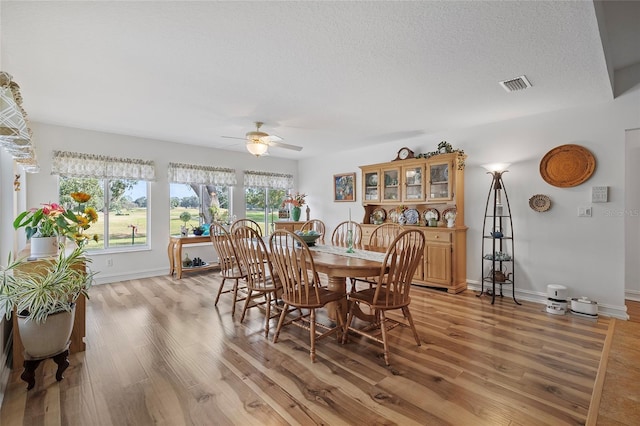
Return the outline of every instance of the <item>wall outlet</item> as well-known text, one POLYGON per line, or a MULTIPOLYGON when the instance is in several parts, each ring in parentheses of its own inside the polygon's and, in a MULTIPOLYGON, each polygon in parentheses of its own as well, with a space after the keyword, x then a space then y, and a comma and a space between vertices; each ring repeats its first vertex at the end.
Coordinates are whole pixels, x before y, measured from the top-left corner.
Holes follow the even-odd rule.
POLYGON ((108 267, 112 267, 113 265, 113 259, 111 258, 107 258, 106 261, 106 266, 108 267))
POLYGON ((592 208, 590 207, 578 207, 578 217, 591 217, 592 215, 592 208))

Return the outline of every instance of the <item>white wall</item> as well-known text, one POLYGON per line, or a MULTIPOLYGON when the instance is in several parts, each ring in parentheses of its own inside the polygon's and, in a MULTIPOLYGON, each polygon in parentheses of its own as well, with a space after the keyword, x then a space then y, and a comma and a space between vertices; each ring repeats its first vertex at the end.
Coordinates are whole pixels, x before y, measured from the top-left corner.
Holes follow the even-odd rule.
POLYGON ((570 297, 586 296, 599 302, 601 312, 626 319, 624 303, 625 273, 624 217, 618 213, 625 210, 625 129, 640 127, 640 86, 613 101, 596 105, 521 118, 465 129, 453 130, 364 149, 328 154, 320 158, 300 161, 299 187, 307 194, 313 217, 321 217, 330 229, 347 217, 349 207, 356 218, 363 218, 360 170, 357 166, 393 160, 399 147, 408 146, 417 153, 433 151, 440 140, 447 140, 455 148, 464 149, 468 156, 465 177, 465 220, 469 228, 467 244, 467 279, 471 285, 479 283, 481 276, 481 232, 484 207, 491 180, 480 165, 495 162, 511 162, 511 167, 504 177, 513 215, 517 282, 516 289, 522 299, 543 301, 548 283, 568 286, 570 297), (546 183, 539 174, 539 161, 553 147, 570 143, 582 145, 593 153, 597 161, 595 173, 587 182, 572 188, 557 188, 546 183), (333 174, 357 171, 358 203, 334 203, 331 185, 333 174), (534 212, 528 205, 528 199, 535 194, 546 194, 552 199, 552 209, 544 213, 534 212), (605 204, 591 204, 591 186, 610 186, 609 202, 605 204), (592 218, 577 218, 577 209, 581 206, 592 206, 592 218))
MULTIPOLYGON (((238 186, 234 188, 233 201, 234 211, 240 216, 245 209, 242 170, 259 170, 293 174, 297 177, 297 162, 271 157, 257 158, 243 152, 232 152, 185 145, 174 143, 36 123, 32 123, 33 138, 41 168, 41 173, 28 175, 27 183, 28 189, 27 206, 37 206, 41 203, 56 200, 58 196, 58 177, 50 175, 52 152, 56 150, 105 155, 123 158, 134 158, 155 161, 157 181, 150 184, 149 200, 151 228, 150 236, 151 250, 92 256, 93 260, 92 269, 100 272, 96 278, 98 284, 126 279, 168 274, 167 246, 169 237, 169 187, 167 177, 168 162, 176 162, 233 168, 237 170, 238 186), (106 256, 113 259, 113 267, 106 267, 106 256)), ((199 251, 191 246, 189 250, 190 256, 199 255, 199 251)), ((206 255, 200 256, 206 260, 206 255)))
POLYGON ((624 212, 625 228, 625 294, 627 299, 640 301, 640 189, 637 184, 640 180, 640 152, 640 129, 626 131, 625 181, 627 189, 625 196, 625 208, 624 212))

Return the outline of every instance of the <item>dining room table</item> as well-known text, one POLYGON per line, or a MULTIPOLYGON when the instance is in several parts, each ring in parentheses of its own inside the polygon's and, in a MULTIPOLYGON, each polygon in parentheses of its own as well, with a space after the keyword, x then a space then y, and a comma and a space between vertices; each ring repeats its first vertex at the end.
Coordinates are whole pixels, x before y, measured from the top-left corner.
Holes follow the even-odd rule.
MULTIPOLYGON (((337 320, 335 303, 341 303, 341 311, 345 320, 347 313, 347 280, 352 277, 357 278, 379 276, 385 253, 368 246, 358 246, 348 253, 348 247, 340 245, 315 245, 309 247, 317 272, 327 275, 328 279, 328 289, 345 293, 345 298, 339 302, 331 302, 327 307, 329 319, 337 320)), ((374 318, 372 314, 366 314, 357 307, 353 314, 358 318, 371 323, 374 318)))

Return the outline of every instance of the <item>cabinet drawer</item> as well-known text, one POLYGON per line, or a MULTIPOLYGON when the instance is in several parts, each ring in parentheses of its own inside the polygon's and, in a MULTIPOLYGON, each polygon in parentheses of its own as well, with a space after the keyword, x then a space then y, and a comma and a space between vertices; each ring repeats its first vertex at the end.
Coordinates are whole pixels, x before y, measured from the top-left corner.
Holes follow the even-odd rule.
POLYGON ((426 242, 443 242, 448 243, 452 241, 452 233, 444 231, 424 231, 426 242))

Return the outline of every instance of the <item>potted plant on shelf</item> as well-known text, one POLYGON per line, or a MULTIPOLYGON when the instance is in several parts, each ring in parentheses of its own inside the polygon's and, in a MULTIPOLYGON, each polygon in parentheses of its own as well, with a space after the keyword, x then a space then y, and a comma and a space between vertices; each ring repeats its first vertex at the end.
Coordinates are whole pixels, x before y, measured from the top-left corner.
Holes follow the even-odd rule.
POLYGON ((77 210, 67 209, 56 203, 43 204, 38 210, 34 208, 20 213, 13 222, 14 229, 25 228, 26 236, 30 243, 31 256, 36 258, 54 256, 58 253, 60 243, 64 243, 64 238, 68 237, 79 245, 83 245, 90 239, 97 241, 97 234, 90 237, 83 232, 98 220, 98 215, 94 207, 86 207, 86 203, 90 200, 91 196, 83 192, 75 192, 70 194, 72 199, 78 203, 77 210))
POLYGON ((184 223, 181 227, 181 235, 184 236, 188 236, 188 229, 187 224, 192 218, 192 214, 187 211, 185 211, 180 214, 179 219, 184 223))
MULTIPOLYGON (((76 302, 80 296, 88 296, 87 292, 93 281, 94 273, 87 270, 87 265, 92 260, 85 255, 85 245, 90 239, 97 240, 97 235, 90 236, 86 231, 99 219, 94 208, 84 206, 91 197, 87 193, 77 192, 70 195, 78 204, 77 209, 67 209, 57 204, 45 204, 42 208, 21 213, 14 222, 15 228, 26 227, 27 236, 32 237, 38 233, 42 234, 51 233, 55 238, 62 237, 56 245, 64 249, 67 237, 73 242, 73 248, 69 250, 60 250, 58 255, 34 262, 24 258, 11 260, 11 255, 7 267, 0 267, 0 308, 4 308, 8 319, 15 314, 19 334, 25 350, 25 360, 32 363, 53 356, 65 355, 60 359, 54 358, 59 366, 56 376, 59 381, 62 377, 62 373, 68 364, 66 353, 73 328, 76 302)), ((34 384, 33 369, 28 370, 26 361, 22 378, 29 382, 29 390, 34 384)))

